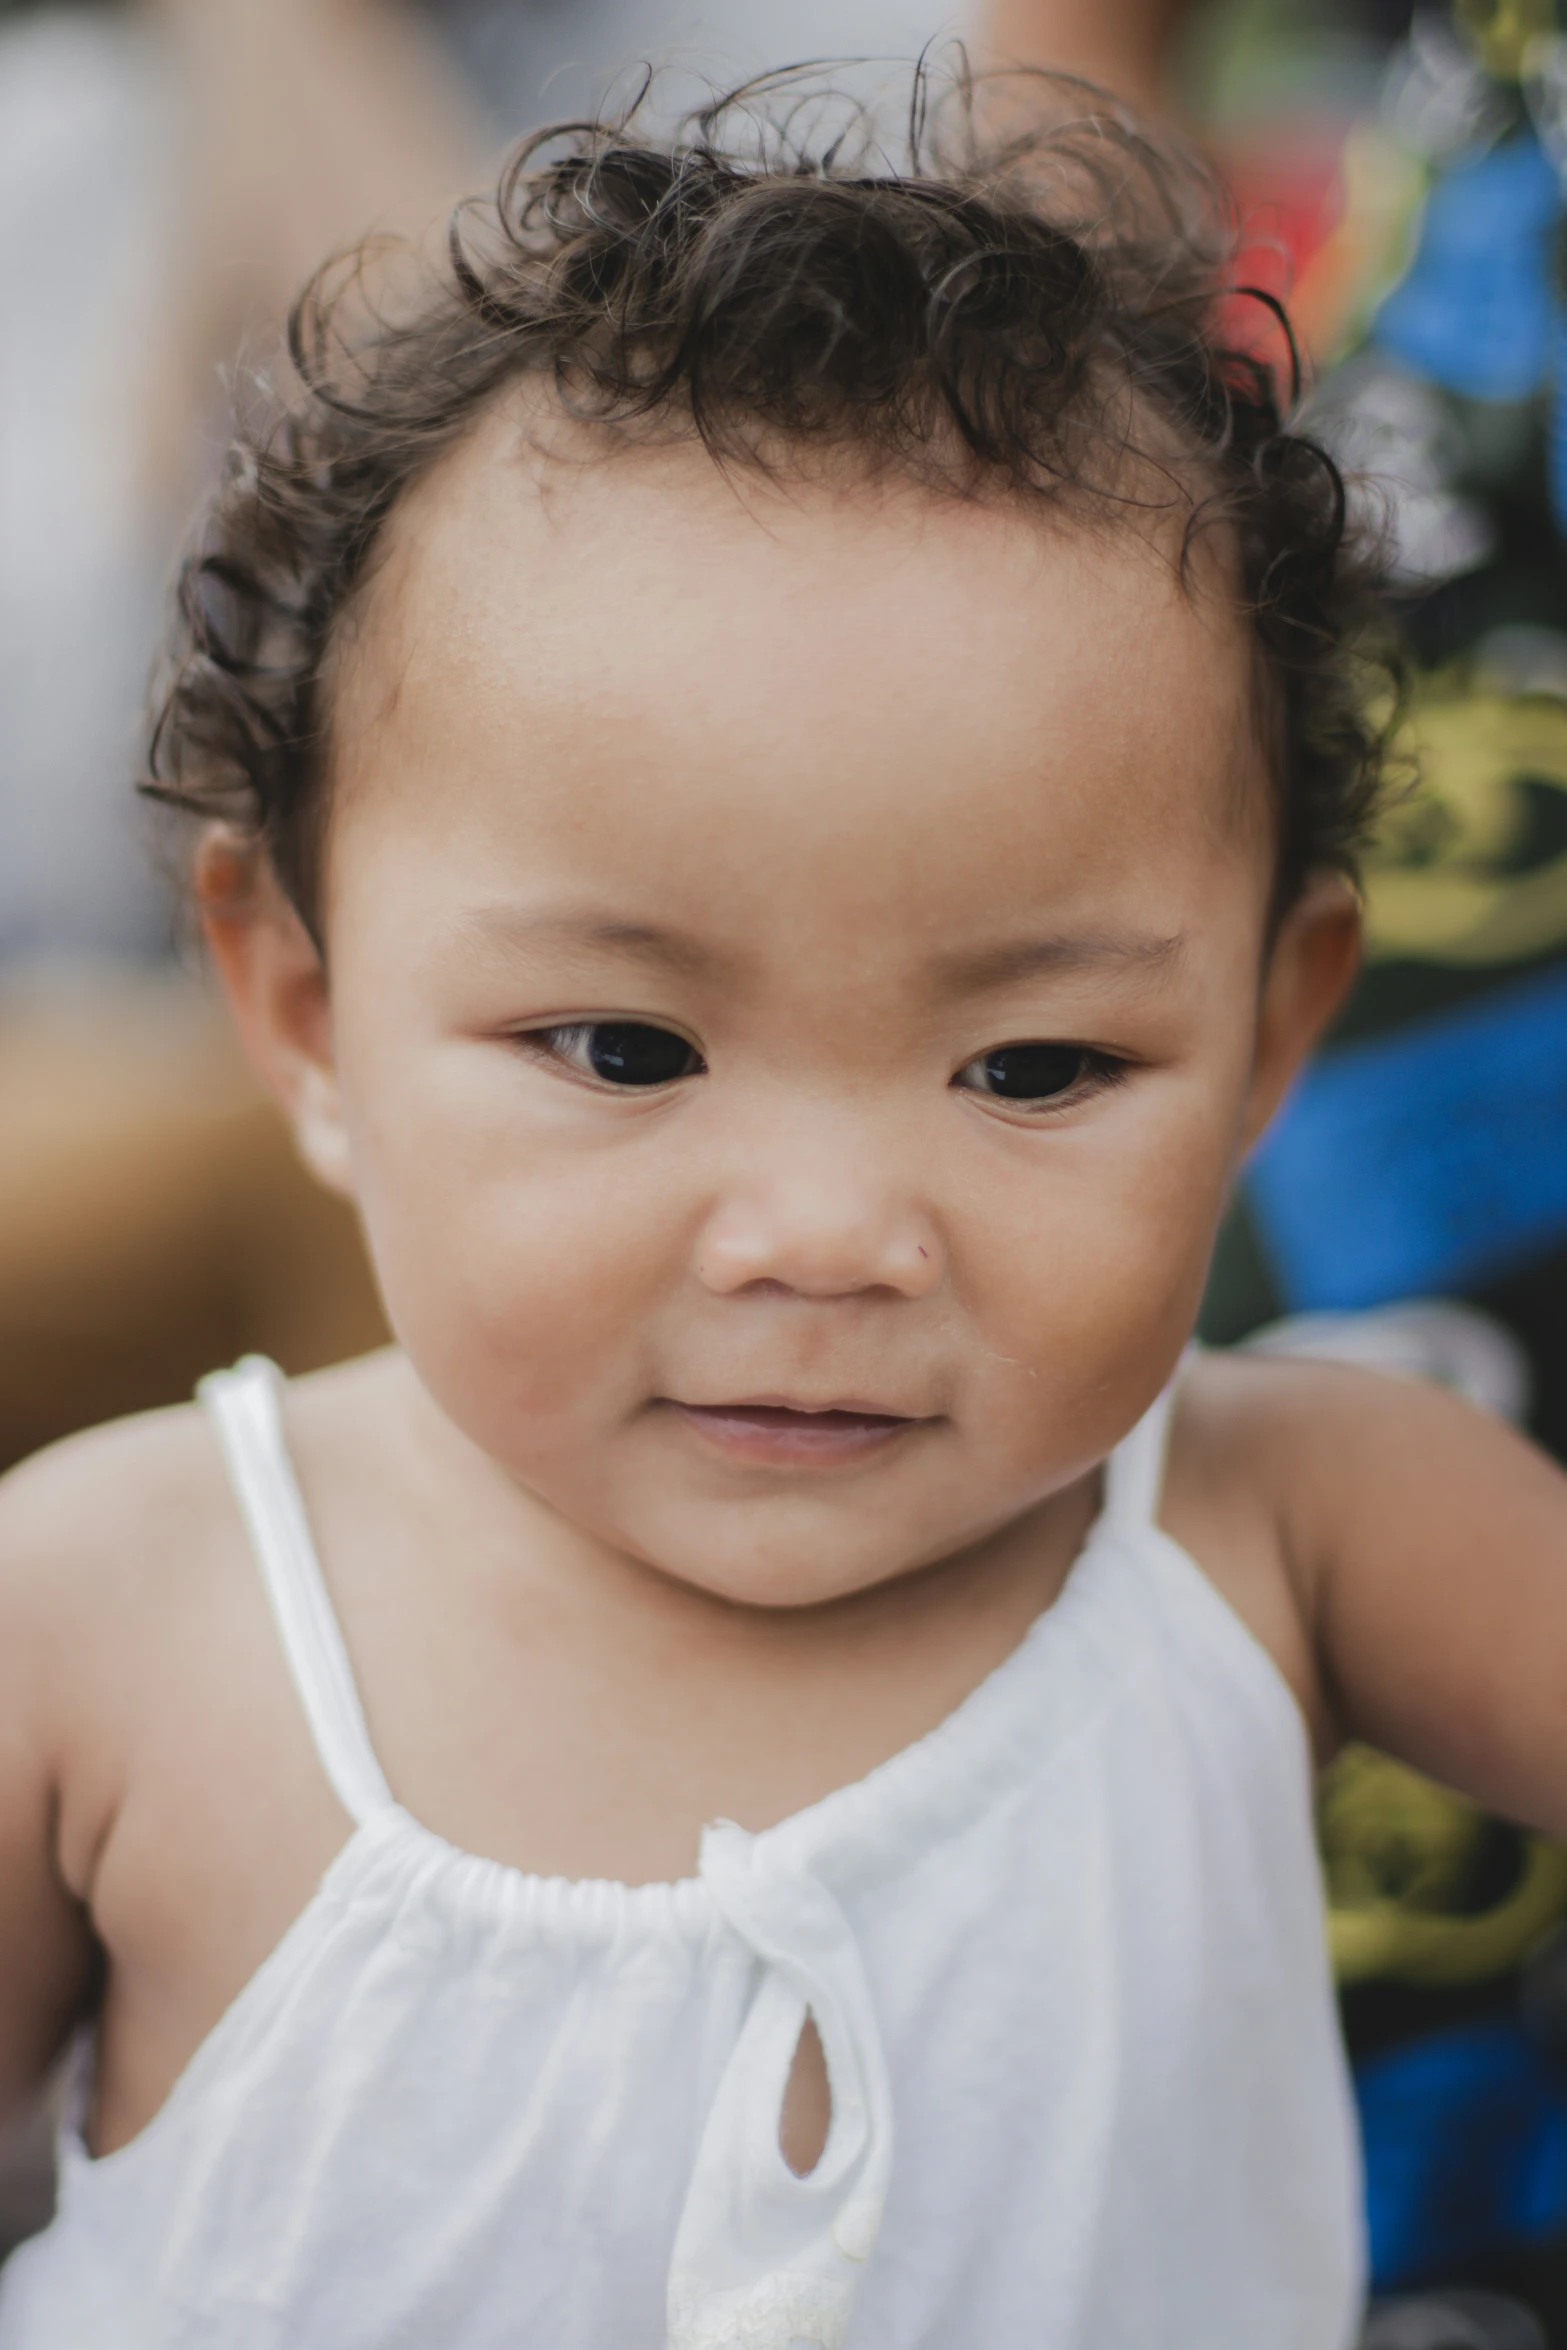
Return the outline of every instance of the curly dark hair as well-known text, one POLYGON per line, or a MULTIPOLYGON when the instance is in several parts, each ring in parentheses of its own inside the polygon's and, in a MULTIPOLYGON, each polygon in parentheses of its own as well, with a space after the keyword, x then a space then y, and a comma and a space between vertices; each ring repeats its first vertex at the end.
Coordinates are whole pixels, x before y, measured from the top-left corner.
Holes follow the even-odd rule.
POLYGON ((458 207, 444 267, 426 266, 397 311, 367 297, 362 254, 322 271, 290 319, 291 385, 261 392, 183 568, 145 792, 184 810, 228 821, 268 856, 284 890, 313 926, 328 765, 327 657, 392 508, 509 385, 537 376, 569 412, 606 428, 697 435, 719 463, 775 469, 826 450, 975 495, 996 487, 1113 525, 1165 510, 1179 518, 1183 577, 1201 533, 1222 526, 1254 635, 1277 802, 1279 911, 1322 866, 1352 873, 1376 806, 1384 736, 1365 688, 1375 564, 1347 519, 1344 484, 1329 454, 1289 423, 1273 364, 1243 329, 1260 315, 1288 341, 1279 305, 1232 284, 1233 222, 1207 169, 1174 141, 1145 131, 1100 90, 1059 76, 1010 76, 1004 100, 960 74, 938 104, 918 71, 906 155, 894 169, 853 102, 798 74, 776 75, 714 105, 669 140, 641 136, 634 118, 541 131, 511 157, 492 199, 458 207))

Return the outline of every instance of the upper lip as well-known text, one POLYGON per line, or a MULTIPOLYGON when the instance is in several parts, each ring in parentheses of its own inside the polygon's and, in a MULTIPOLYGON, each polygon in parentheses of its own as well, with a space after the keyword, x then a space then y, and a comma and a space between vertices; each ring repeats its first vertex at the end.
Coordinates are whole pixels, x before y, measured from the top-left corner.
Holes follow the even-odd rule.
POLYGON ((686 1409, 705 1412, 743 1412, 753 1410, 789 1411, 804 1417, 821 1417, 831 1414, 884 1420, 911 1420, 928 1416, 898 1410, 883 1403, 875 1403, 852 1397, 837 1397, 821 1400, 808 1400, 776 1393, 766 1393, 709 1400, 673 1399, 686 1409))

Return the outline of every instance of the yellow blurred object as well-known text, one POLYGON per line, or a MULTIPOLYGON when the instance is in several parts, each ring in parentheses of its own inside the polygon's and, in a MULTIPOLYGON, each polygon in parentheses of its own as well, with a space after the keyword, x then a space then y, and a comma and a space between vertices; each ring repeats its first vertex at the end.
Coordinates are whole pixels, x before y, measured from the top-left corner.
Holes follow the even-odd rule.
POLYGON ((1567 944, 1567 802, 1567 702, 1550 694, 1508 695, 1487 690, 1458 669, 1421 681, 1399 752, 1418 766, 1419 786, 1392 808, 1365 870, 1367 944, 1372 960, 1416 959, 1439 964, 1481 966, 1526 960, 1567 944))
POLYGON ((1451 1987, 1485 1980, 1517 1965, 1567 1910, 1567 1848, 1518 1830, 1518 1866, 1513 1883, 1491 1904, 1477 1910, 1467 1906, 1488 1821, 1475 1806, 1396 1761, 1363 1746, 1348 1746, 1326 1774, 1319 1803, 1319 1833, 1328 1901, 1330 1948, 1336 1976, 1342 1984, 1383 1977, 1417 1985, 1451 1987))
POLYGON ((1471 44, 1487 72, 1502 82, 1516 82, 1523 77, 1529 55, 1535 44, 1556 29, 1553 0, 1454 0, 1454 20, 1471 44))

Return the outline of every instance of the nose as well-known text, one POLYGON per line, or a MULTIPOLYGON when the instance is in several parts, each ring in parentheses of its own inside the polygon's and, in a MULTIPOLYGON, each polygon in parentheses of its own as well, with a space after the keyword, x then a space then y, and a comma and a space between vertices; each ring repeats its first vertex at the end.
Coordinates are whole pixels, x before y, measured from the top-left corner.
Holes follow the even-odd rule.
POLYGON ((696 1268, 703 1285, 715 1295, 730 1295, 763 1285, 822 1300, 880 1290, 915 1300, 931 1293, 943 1278, 944 1252, 935 1222, 908 1185, 887 1168, 878 1168, 864 1137, 797 1135, 786 1141, 774 1131, 756 1149, 738 1182, 716 1203, 699 1237, 696 1268))

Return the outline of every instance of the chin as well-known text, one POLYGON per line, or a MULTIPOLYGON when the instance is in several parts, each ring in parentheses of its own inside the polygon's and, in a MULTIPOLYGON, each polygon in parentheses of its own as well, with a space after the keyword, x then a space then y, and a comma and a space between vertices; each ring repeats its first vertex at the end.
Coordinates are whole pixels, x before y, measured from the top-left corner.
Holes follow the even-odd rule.
POLYGON ((847 1599, 881 1583, 893 1580, 900 1569, 889 1567, 860 1577, 812 1578, 795 1571, 741 1581, 731 1572, 710 1578, 686 1571, 681 1579, 729 1605, 770 1613, 803 1613, 847 1599))
POLYGON ((731 1605, 771 1611, 801 1611, 842 1600, 893 1580, 924 1561, 912 1535, 907 1551, 882 1540, 858 1553, 817 1527, 808 1536, 787 1543, 759 1545, 748 1552, 732 1542, 717 1542, 710 1548, 690 1541, 659 1544, 640 1553, 659 1573, 731 1605))

